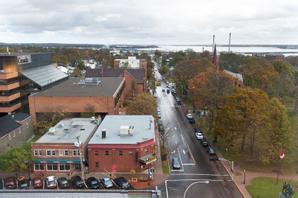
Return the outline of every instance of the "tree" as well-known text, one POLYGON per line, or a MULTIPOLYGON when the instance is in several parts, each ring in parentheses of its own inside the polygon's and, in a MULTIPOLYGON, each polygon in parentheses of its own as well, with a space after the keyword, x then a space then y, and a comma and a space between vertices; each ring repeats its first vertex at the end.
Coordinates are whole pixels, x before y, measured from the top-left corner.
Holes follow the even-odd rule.
POLYGON ((129 104, 126 111, 128 113, 126 114, 135 115, 152 115, 156 117, 156 110, 157 106, 155 98, 151 95, 147 93, 143 93, 136 96, 136 98, 131 102, 129 104))
POLYGON ((23 172, 27 170, 27 165, 23 162, 26 160, 32 161, 31 147, 30 144, 26 144, 22 146, 21 147, 13 148, 8 151, 0 156, 0 169, 3 171, 7 172, 11 172, 18 173, 23 172))
MULTIPOLYGON (((200 73, 192 79, 188 81, 188 87, 190 91, 194 109, 204 109, 204 110, 208 109, 209 114, 209 129, 210 133, 213 130, 215 114, 217 109, 219 109, 222 105, 223 99, 234 91, 235 88, 234 83, 235 79, 226 73, 221 71, 217 71, 214 69, 209 69, 208 71, 200 73)), ((214 133, 214 143, 218 142, 217 141, 217 135, 218 134, 214 133)))
POLYGON ((264 164, 273 163, 278 157, 278 151, 281 147, 288 151, 289 146, 291 143, 291 131, 289 128, 288 118, 283 104, 276 98, 269 99, 268 95, 263 91, 259 89, 245 88, 239 88, 232 94, 226 98, 223 106, 217 111, 215 122, 215 130, 221 139, 224 146, 234 153, 241 153, 243 159, 248 158, 258 160, 264 164))
POLYGON ((187 91, 187 81, 191 79, 201 72, 203 72, 207 70, 209 68, 213 68, 214 66, 209 60, 205 58, 200 58, 202 59, 195 59, 183 61, 180 62, 176 65, 174 73, 174 77, 178 93, 184 93, 186 96, 185 92, 187 91))
POLYGON ((231 53, 221 53, 219 59, 220 57, 220 59, 219 63, 221 68, 224 69, 234 72, 239 72, 239 69, 241 65, 242 65, 244 60, 244 56, 242 55, 231 53))
POLYGON ((159 72, 162 76, 167 75, 169 72, 169 67, 165 65, 164 65, 160 67, 159 72))
POLYGON ((271 96, 274 94, 274 85, 276 81, 278 78, 278 73, 274 68, 272 64, 268 61, 266 59, 253 57, 250 57, 245 60, 245 64, 241 66, 240 70, 243 74, 244 78, 244 84, 253 88, 257 88, 261 89, 271 96))

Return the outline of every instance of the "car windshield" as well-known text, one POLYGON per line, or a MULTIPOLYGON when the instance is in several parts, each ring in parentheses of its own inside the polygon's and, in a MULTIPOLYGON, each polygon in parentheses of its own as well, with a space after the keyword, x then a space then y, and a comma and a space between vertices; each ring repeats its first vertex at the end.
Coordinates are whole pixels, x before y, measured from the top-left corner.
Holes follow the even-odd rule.
POLYGON ((35 181, 34 179, 34 184, 40 184, 41 182, 41 180, 40 179, 36 179, 35 181))
POLYGON ((95 180, 93 180, 92 179, 91 184, 94 184, 92 185, 99 183, 95 180))

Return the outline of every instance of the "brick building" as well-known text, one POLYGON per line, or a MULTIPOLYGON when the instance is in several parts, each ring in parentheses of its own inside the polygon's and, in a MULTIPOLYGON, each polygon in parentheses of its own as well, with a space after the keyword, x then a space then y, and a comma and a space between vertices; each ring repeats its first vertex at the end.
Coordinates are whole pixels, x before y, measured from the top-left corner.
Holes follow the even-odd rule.
POLYGON ((67 75, 57 69, 55 64, 51 63, 51 53, 33 53, 29 54, 25 53, 4 53, 0 55, 0 114, 5 113, 13 112, 19 110, 28 111, 28 95, 37 91, 42 90, 68 77, 67 75))
POLYGON ((73 118, 71 119, 65 119, 60 121, 57 125, 53 127, 34 143, 32 145, 32 153, 34 165, 33 166, 33 171, 36 173, 61 173, 65 172, 70 173, 79 172, 81 168, 80 153, 81 155, 82 161, 87 161, 87 146, 88 142, 98 127, 99 121, 94 119, 88 118, 73 118), (77 144, 78 141, 81 142, 80 147, 77 144))
POLYGON ((104 119, 91 139, 88 146, 89 172, 103 172, 107 171, 112 172, 129 172, 133 170, 137 172, 145 171, 151 169, 156 160, 155 149, 155 142, 156 144, 155 136, 154 117, 147 115, 107 115, 104 119))
POLYGON ((17 113, 6 115, 2 117, 0 117, 0 152, 2 152, 8 150, 9 148, 21 146, 23 144, 29 139, 33 136, 33 129, 31 117, 29 114, 17 112, 17 113))
POLYGON ((147 91, 147 82, 145 69, 142 68, 138 69, 126 69, 120 68, 116 69, 108 68, 102 68, 100 69, 87 69, 86 72, 86 77, 93 77, 91 78, 98 77, 124 77, 125 79, 124 96, 127 97, 135 96, 137 94, 142 93, 147 91))
POLYGON ((29 103, 30 113, 34 122, 39 118, 42 114, 51 112, 53 113, 58 112, 73 113, 92 112, 103 115, 110 114, 118 114, 119 110, 120 99, 122 100, 124 99, 123 92, 125 81, 123 77, 105 77, 101 78, 87 78, 83 79, 79 78, 71 78, 59 84, 44 91, 29 96, 29 103))

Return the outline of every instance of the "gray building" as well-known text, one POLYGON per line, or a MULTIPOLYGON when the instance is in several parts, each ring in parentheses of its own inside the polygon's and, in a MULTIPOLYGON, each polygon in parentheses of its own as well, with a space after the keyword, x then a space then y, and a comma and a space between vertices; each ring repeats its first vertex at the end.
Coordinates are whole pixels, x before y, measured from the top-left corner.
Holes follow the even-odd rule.
POLYGON ((25 113, 14 113, 16 114, 11 114, 0 117, 0 152, 6 151, 10 148, 21 146, 22 144, 26 143, 26 141, 32 137, 34 133, 33 132, 32 120, 30 115, 25 113))

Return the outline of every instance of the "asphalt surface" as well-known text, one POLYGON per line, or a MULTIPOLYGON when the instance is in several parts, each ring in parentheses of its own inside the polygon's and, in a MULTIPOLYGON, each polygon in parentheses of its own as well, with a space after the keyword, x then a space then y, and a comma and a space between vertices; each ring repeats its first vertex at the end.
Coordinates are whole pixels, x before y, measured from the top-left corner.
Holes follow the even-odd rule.
MULTIPOLYGON (((166 85, 162 83, 161 87, 157 87, 156 91, 158 98, 158 105, 161 111, 161 117, 165 130, 165 135, 167 139, 166 144, 170 154, 169 158, 170 166, 171 168, 171 159, 174 157, 178 157, 181 165, 181 169, 175 170, 171 169, 170 175, 163 185, 159 186, 162 191, 162 197, 171 198, 179 198, 183 197, 188 198, 241 198, 243 197, 237 188, 229 174, 225 170, 220 161, 210 161, 205 148, 198 141, 195 136, 193 128, 189 123, 179 107, 175 107, 175 100, 171 93, 169 94, 162 92, 162 89, 166 89, 166 85)), ((156 71, 155 77, 160 80, 160 75, 156 71)))

